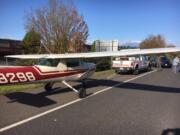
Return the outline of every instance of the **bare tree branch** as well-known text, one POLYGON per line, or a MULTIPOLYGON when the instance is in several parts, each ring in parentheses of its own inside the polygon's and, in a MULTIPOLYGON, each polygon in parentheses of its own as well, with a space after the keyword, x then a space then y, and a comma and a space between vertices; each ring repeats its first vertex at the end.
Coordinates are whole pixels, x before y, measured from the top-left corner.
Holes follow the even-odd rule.
POLYGON ((49 4, 34 11, 33 12, 32 10, 30 14, 27 14, 26 25, 25 25, 27 29, 29 29, 33 27, 41 36, 41 42, 43 46, 45 46, 46 50, 48 50, 53 53, 78 52, 79 52, 83 51, 83 47, 85 42, 86 42, 88 35, 88 27, 85 21, 84 20, 83 16, 79 15, 78 12, 72 2, 73 1, 70 1, 66 4, 59 0, 49 0, 49 4))

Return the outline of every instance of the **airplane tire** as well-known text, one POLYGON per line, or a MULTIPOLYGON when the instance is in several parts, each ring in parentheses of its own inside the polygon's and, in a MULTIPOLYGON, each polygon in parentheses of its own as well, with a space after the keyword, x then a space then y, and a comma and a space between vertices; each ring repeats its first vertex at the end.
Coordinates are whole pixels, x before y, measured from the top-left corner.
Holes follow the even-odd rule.
POLYGON ((79 98, 85 98, 86 96, 86 89, 84 88, 80 88, 79 91, 79 98))
POLYGON ((45 88, 46 92, 48 92, 52 91, 52 84, 51 83, 47 83, 44 88, 45 88))

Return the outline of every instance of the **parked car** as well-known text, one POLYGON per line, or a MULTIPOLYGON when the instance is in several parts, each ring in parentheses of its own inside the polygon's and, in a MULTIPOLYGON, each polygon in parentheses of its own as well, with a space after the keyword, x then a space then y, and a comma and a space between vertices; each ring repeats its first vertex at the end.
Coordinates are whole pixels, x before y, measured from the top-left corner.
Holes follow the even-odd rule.
POLYGON ((165 56, 161 56, 160 59, 162 69, 163 68, 171 68, 172 66, 172 65, 169 59, 165 56))
MULTIPOLYGON (((171 68, 172 66, 172 64, 169 59, 165 56, 160 56, 160 60, 159 60, 162 68, 171 68)), ((158 65, 158 57, 151 57, 150 60, 150 62, 153 67, 157 67, 158 65)))
POLYGON ((139 72, 143 70, 147 70, 147 71, 151 69, 151 66, 149 61, 147 57, 148 56, 144 56, 140 55, 141 56, 136 56, 122 57, 118 57, 114 59, 116 60, 113 60, 112 67, 117 73, 125 73, 130 72, 134 74, 139 74, 139 72))

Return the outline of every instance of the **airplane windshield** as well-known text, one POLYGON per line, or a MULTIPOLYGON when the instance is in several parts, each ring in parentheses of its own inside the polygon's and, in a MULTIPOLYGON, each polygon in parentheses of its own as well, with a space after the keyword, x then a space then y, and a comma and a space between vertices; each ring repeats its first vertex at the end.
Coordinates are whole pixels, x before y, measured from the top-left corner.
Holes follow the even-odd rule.
POLYGON ((38 65, 45 66, 57 67, 58 63, 59 65, 59 60, 57 59, 41 59, 39 63, 38 64, 38 65))

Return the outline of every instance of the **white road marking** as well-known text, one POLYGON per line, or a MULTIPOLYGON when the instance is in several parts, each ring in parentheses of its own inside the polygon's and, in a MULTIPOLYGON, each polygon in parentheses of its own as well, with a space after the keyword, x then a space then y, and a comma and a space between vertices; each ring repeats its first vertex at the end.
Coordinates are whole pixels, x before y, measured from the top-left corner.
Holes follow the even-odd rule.
POLYGON ((150 74, 157 71, 158 70, 153 70, 155 71, 148 72, 144 74, 138 76, 122 82, 123 83, 119 83, 110 87, 108 87, 104 89, 98 91, 91 95, 86 98, 82 99, 77 99, 75 100, 60 106, 54 108, 44 112, 31 117, 15 123, 8 126, 4 127, 0 129, 0 132, 3 132, 10 129, 18 126, 33 120, 45 115, 46 115, 53 112, 61 109, 73 104, 85 99, 89 98, 98 94, 104 92, 113 88, 121 85, 134 80, 150 74))

